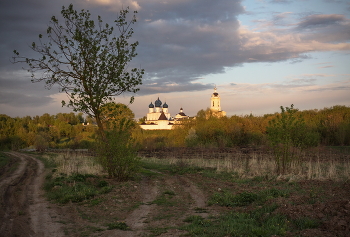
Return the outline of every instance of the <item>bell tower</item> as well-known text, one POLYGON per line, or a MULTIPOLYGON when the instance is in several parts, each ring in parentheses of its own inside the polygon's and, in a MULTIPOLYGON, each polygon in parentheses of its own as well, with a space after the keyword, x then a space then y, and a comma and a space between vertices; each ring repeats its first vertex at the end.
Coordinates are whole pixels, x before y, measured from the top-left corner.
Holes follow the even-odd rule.
POLYGON ((217 94, 217 89, 215 85, 214 92, 211 96, 211 105, 210 109, 215 112, 217 112, 221 111, 220 97, 218 93, 217 94))

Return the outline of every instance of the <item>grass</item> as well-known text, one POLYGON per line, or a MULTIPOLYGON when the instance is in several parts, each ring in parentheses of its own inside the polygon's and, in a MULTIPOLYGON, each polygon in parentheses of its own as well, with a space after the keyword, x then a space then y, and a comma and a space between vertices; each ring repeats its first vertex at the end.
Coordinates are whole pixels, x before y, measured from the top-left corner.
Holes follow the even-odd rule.
POLYGON ((296 219, 292 220, 292 222, 296 228, 294 229, 301 230, 306 229, 310 229, 319 227, 320 223, 319 220, 314 219, 307 217, 303 217, 296 219))
POLYGON ((208 205, 215 205, 231 207, 240 206, 247 206, 255 202, 259 204, 263 204, 264 203, 268 200, 274 198, 281 197, 285 197, 289 194, 287 190, 281 190, 273 188, 267 190, 259 191, 258 193, 246 192, 235 194, 232 193, 227 191, 214 193, 208 202, 208 205))
POLYGON ((41 158, 45 164, 53 164, 56 169, 58 174, 72 175, 73 174, 90 174, 97 175, 101 176, 106 174, 101 166, 94 157, 88 156, 82 153, 70 152, 65 153, 61 153, 57 154, 53 153, 48 153, 44 154, 41 158))
POLYGON ((151 204, 155 204, 161 206, 174 206, 176 205, 176 201, 173 200, 173 198, 176 194, 172 191, 168 190, 166 190, 153 201, 152 200, 151 204))
POLYGON ((2 152, 0 152, 0 169, 1 169, 7 165, 9 163, 10 157, 5 154, 2 152))
POLYGON ((229 180, 240 179, 252 179, 269 180, 273 179, 298 180, 329 180, 342 181, 350 179, 350 160, 342 161, 334 159, 330 159, 326 161, 312 160, 304 160, 298 163, 292 163, 290 168, 286 174, 277 176, 276 173, 276 164, 272 155, 252 153, 248 159, 242 154, 232 154, 228 153, 226 157, 218 159, 200 159, 196 158, 186 159, 166 158, 168 159, 146 158, 142 158, 142 166, 147 169, 158 170, 162 172, 169 172, 173 174, 182 174, 203 172, 207 177, 212 176, 218 176, 209 170, 213 170, 219 172, 229 180))
POLYGON ((287 227, 287 220, 284 216, 278 215, 266 215, 266 217, 246 213, 228 212, 217 217, 209 219, 205 219, 199 216, 192 216, 185 219, 185 221, 191 223, 182 227, 182 229, 188 231, 190 236, 260 236, 265 237, 263 236, 281 235, 285 234, 287 227))
POLYGON ((154 228, 148 228, 148 231, 152 232, 150 233, 152 234, 148 235, 149 237, 158 236, 162 234, 167 233, 168 228, 156 227, 152 227, 154 228))
POLYGON ((107 181, 102 180, 98 177, 93 175, 73 174, 74 175, 66 176, 64 175, 53 178, 52 176, 47 176, 45 181, 44 188, 46 190, 48 199, 54 201, 58 203, 64 204, 70 202, 81 202, 85 200, 92 199, 98 195, 110 192, 114 188, 105 182, 107 181))
POLYGON ((125 230, 123 231, 130 230, 131 230, 129 226, 124 222, 120 222, 116 221, 118 222, 108 223, 106 225, 108 228, 108 230, 116 229, 125 230))

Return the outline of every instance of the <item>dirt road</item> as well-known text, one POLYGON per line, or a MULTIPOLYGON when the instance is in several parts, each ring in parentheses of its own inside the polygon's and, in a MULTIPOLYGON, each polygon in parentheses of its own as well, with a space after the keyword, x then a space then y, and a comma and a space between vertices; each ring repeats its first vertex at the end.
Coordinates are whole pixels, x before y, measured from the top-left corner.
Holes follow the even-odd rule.
POLYGON ((8 175, 2 175, 0 181, 0 200, 1 204, 0 215, 0 236, 51 236, 49 237, 58 236, 64 236, 64 234, 59 223, 58 216, 54 209, 50 205, 43 196, 43 192, 41 188, 44 178, 44 166, 41 161, 29 155, 16 152, 8 152, 8 155, 11 155, 18 165, 14 172, 8 172, 8 175))

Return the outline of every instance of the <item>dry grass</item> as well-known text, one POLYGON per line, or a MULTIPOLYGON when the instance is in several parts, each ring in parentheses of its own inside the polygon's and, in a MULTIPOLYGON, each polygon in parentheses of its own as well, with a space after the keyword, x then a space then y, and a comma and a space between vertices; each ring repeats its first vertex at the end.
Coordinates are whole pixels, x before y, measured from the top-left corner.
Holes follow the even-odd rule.
POLYGON ((73 152, 69 152, 65 153, 61 153, 56 155, 45 155, 43 158, 47 159, 52 162, 56 164, 57 168, 56 174, 64 174, 68 175, 77 174, 83 174, 104 175, 105 173, 101 165, 97 162, 95 158, 91 156, 87 156, 87 155, 83 153, 73 152))
MULTIPOLYGON (((272 156, 252 153, 249 158, 239 154, 234 156, 230 155, 222 159, 204 159, 198 158, 186 159, 182 159, 180 163, 204 168, 214 168, 219 172, 235 172, 239 177, 246 178, 250 178, 260 176, 268 177, 270 179, 305 180, 350 180, 350 161, 314 161, 310 160, 291 164, 289 171, 283 175, 276 175, 276 164, 272 156)), ((142 158, 148 161, 164 164, 169 164, 176 165, 181 160, 173 157, 167 159, 147 158, 142 158)))

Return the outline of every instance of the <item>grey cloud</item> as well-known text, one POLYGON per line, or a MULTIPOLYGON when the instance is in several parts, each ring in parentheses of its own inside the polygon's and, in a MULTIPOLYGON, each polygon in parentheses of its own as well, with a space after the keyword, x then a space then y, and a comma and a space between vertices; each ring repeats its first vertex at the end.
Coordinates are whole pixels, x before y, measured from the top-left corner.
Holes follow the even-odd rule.
POLYGON ((330 87, 326 87, 328 88, 324 87, 315 89, 308 89, 305 91, 315 92, 330 91, 336 91, 345 90, 349 91, 350 90, 350 86, 334 86, 330 87))
POLYGON ((272 0, 269 2, 274 3, 283 3, 281 4, 291 3, 291 1, 289 0, 272 0))
POLYGON ((155 83, 151 85, 145 85, 141 86, 140 90, 137 95, 147 95, 163 93, 180 92, 184 92, 199 91, 213 88, 213 84, 198 84, 194 83, 168 84, 161 84, 155 83))
POLYGON ((346 17, 344 15, 338 14, 316 14, 305 17, 300 23, 299 21, 297 28, 302 29, 308 29, 318 27, 322 27, 332 25, 336 25, 340 23, 341 22, 346 21, 346 17))
POLYGON ((31 106, 42 106, 50 104, 53 100, 51 97, 45 96, 28 95, 21 93, 16 93, 1 91, 0 104, 6 104, 17 107, 21 108, 31 106))
POLYGON ((244 9, 241 5, 241 0, 236 1, 224 0, 218 0, 214 1, 210 0, 202 0, 180 1, 167 1, 162 2, 155 0, 151 0, 149 1, 140 1, 138 2, 141 8, 139 12, 141 16, 146 20, 156 21, 159 20, 169 20, 175 22, 179 19, 183 19, 195 22, 206 23, 212 24, 211 23, 219 20, 224 21, 229 19, 234 18, 239 14, 244 12, 244 9))
MULTIPOLYGON (((169 1, 165 4, 157 0, 143 0, 138 2, 139 6, 138 21, 134 26, 135 34, 133 40, 138 40, 140 44, 137 49, 138 56, 132 61, 132 66, 145 68, 144 84, 138 94, 142 95, 183 91, 194 91, 212 88, 211 84, 201 84, 199 79, 208 74, 222 73, 227 68, 237 66, 247 62, 271 62, 290 60, 293 64, 309 57, 302 52, 294 51, 287 45, 282 45, 278 47, 274 45, 254 44, 250 47, 243 47, 250 38, 259 37, 259 34, 239 34, 240 24, 236 17, 240 14, 247 14, 241 4, 242 1, 222 0, 197 0, 169 1)), ((49 95, 57 93, 58 89, 44 90, 44 84, 31 84, 27 75, 7 74, 1 73, 20 70, 21 65, 13 65, 9 62, 13 49, 18 49, 22 55, 31 56, 33 55, 28 46, 32 41, 36 41, 39 33, 45 32, 51 16, 60 14, 62 5, 67 6, 71 1, 77 10, 82 8, 90 9, 92 16, 101 15, 104 22, 111 22, 117 17, 116 10, 121 3, 125 5, 126 1, 118 1, 113 5, 98 5, 96 1, 76 0, 50 1, 34 0, 13 0, 9 1, 0 1, 0 29, 2 33, 0 40, 0 85, 2 90, 8 92, 2 100, 11 103, 24 99, 23 104, 28 102, 42 104, 41 96, 46 101, 50 101, 49 95), (21 96, 14 98, 16 94, 21 96)), ((341 15, 310 15, 302 20, 296 28, 301 29, 307 29, 316 26, 333 26, 309 34, 305 30, 300 40, 312 40, 316 38, 325 42, 347 42, 350 38, 350 30, 345 17, 341 15)), ((275 36, 289 34, 289 30, 279 32, 275 36)), ((274 3, 288 3, 289 1, 275 0, 274 3)), ((278 15, 279 19, 283 19, 283 15, 278 15)))

